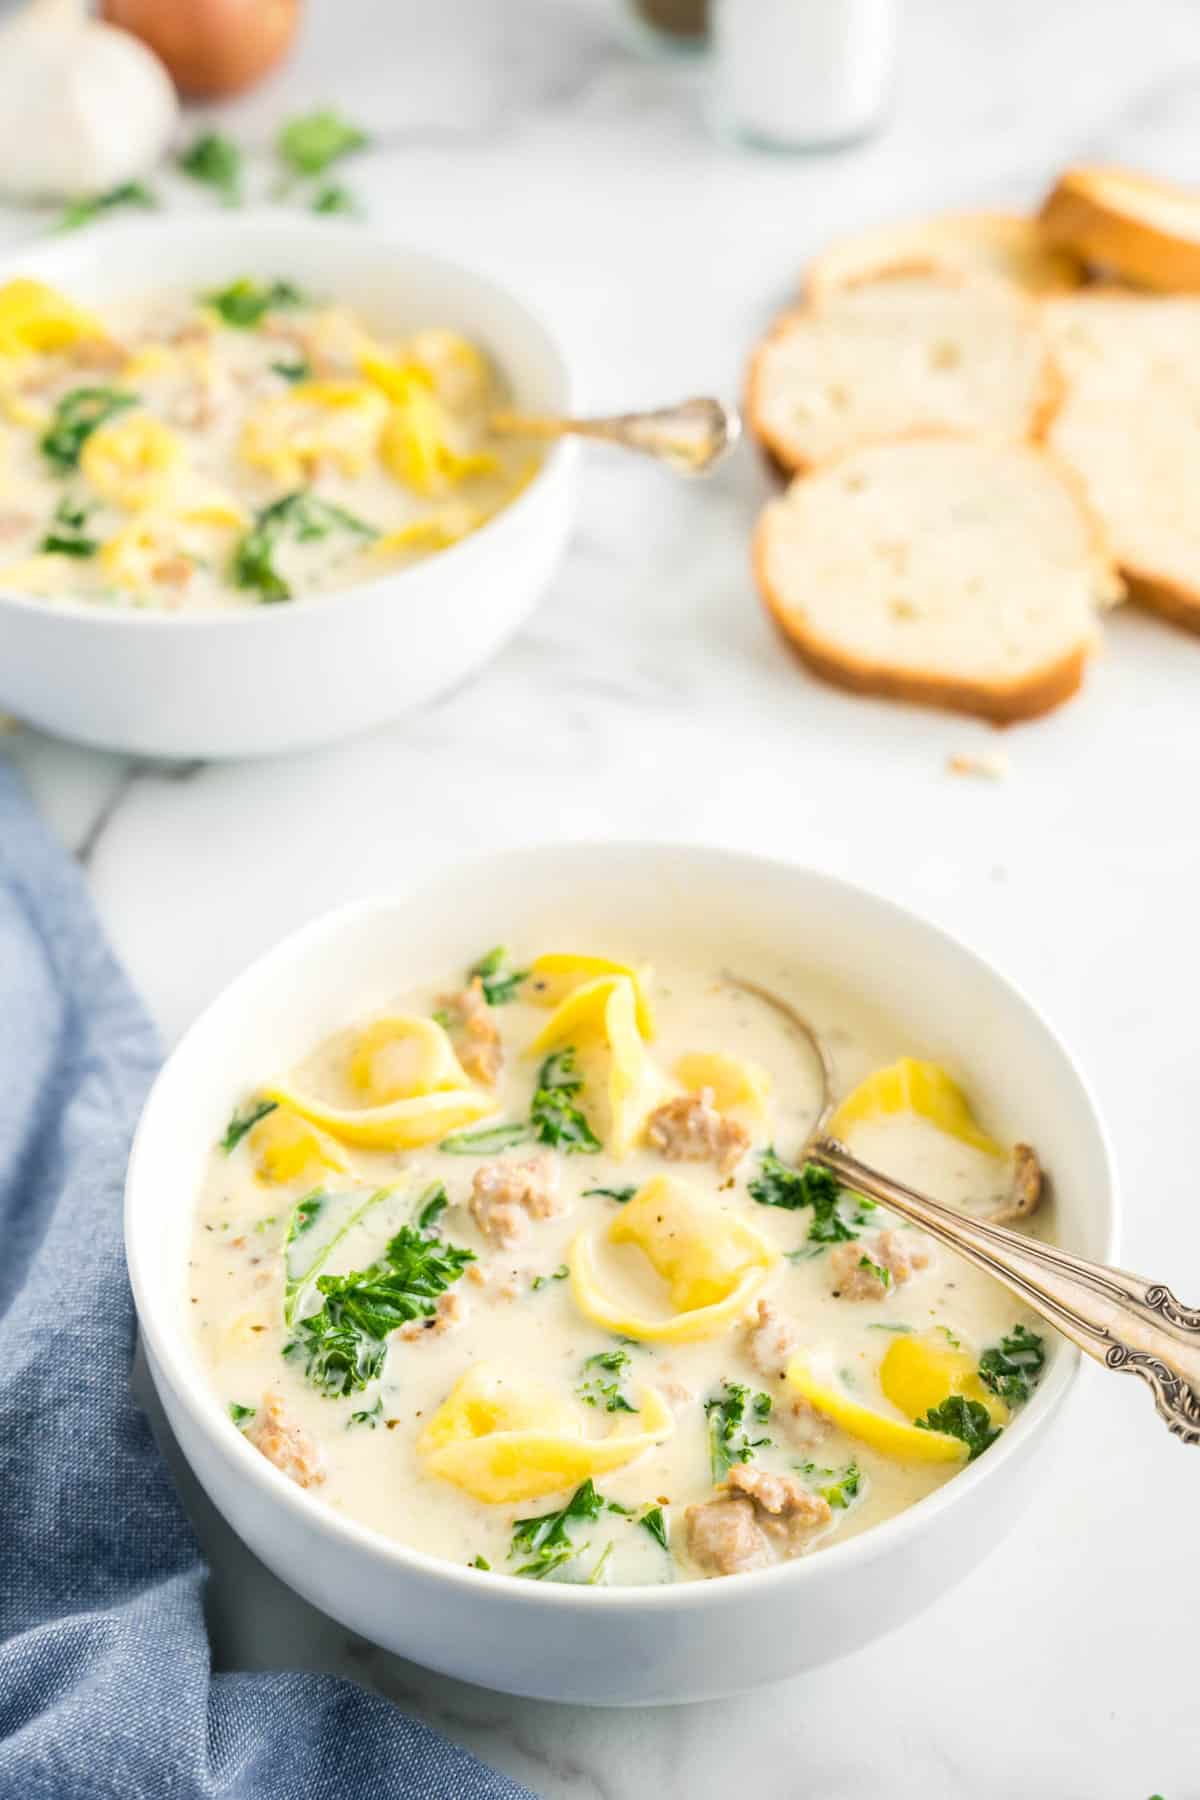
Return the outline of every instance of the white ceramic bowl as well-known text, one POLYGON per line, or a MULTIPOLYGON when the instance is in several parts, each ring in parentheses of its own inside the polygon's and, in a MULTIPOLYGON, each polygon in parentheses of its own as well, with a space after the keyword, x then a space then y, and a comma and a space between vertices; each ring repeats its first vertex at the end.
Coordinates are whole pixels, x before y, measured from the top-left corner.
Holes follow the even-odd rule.
MULTIPOLYGON (((0 589, 0 708, 57 735, 107 748, 172 757, 224 757, 290 750, 351 735, 427 700, 481 666, 515 630, 535 605, 563 550, 569 525, 572 449, 556 447, 531 485, 480 532, 427 560, 360 585, 287 604, 183 616, 36 599, 0 589)), ((396 332, 431 322, 459 329, 488 348, 522 405, 551 412, 570 411, 569 381, 562 354, 546 327, 511 293, 468 268, 345 223, 276 211, 112 225, 24 249, 0 263, 0 281, 21 275, 40 277, 86 305, 162 289, 203 291, 241 276, 293 278, 302 289, 344 301, 396 332)))
POLYGON ((1041 1482, 1030 1474, 1077 1372, 1077 1352, 1056 1339, 1040 1389, 992 1449, 930 1497, 873 1531, 771 1571, 671 1587, 594 1589, 523 1581, 441 1562, 344 1518, 292 1484, 231 1427, 199 1364, 187 1314, 186 1266, 193 1207, 206 1155, 244 1091, 326 1033, 433 969, 462 966, 499 935, 522 944, 561 940, 564 913, 572 919, 572 946, 603 949, 625 934, 717 947, 729 966, 823 968, 851 982, 908 1025, 923 1053, 949 1055, 988 1100, 989 1119, 1036 1144, 1054 1180, 1060 1241, 1096 1260, 1113 1259, 1116 1218, 1115 1176, 1102 1124, 1074 1061, 1028 1001, 973 953, 896 905, 812 871, 711 850, 649 846, 578 846, 509 852, 449 872, 404 895, 347 908, 294 935, 236 980, 187 1033, 154 1086, 136 1138, 127 1183, 127 1255, 149 1363, 170 1423, 199 1480, 241 1537, 274 1572, 317 1606, 374 1642, 456 1677, 521 1694, 574 1702, 622 1704, 700 1700, 765 1683, 844 1654, 909 1618, 960 1578, 1001 1537, 1041 1482))

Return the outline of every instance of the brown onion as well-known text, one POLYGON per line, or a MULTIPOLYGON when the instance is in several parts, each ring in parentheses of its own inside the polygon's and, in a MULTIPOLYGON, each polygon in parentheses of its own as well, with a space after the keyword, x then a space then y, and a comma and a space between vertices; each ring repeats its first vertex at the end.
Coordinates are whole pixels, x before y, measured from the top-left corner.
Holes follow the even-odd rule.
POLYGON ((181 93, 197 98, 220 98, 237 92, 257 82, 283 58, 293 41, 299 18, 300 0, 101 0, 101 17, 139 38, 154 51, 166 67, 181 93))

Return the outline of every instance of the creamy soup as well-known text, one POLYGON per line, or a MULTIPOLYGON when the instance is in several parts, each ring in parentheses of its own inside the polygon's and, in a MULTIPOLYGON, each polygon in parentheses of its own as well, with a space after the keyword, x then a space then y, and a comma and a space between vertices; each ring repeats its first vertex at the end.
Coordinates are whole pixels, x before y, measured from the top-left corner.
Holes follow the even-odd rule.
POLYGON ((497 950, 473 969, 382 1002, 243 1098, 211 1157, 197 1211, 190 1269, 191 1310, 200 1354, 230 1424, 280 1469, 334 1510, 438 1557, 527 1579, 657 1584, 764 1568, 856 1535, 920 1500, 989 1447, 1036 1385, 1045 1351, 1031 1317, 983 1274, 803 1161, 803 1145, 823 1103, 821 1068, 788 1003, 816 1026, 837 1071, 833 1130, 869 1161, 978 1216, 1011 1215, 1015 1177, 1024 1210, 1035 1202, 1039 1174, 1029 1151, 990 1139, 986 1095, 968 1095, 857 997, 779 970, 768 996, 746 992, 717 971, 624 945, 625 962, 543 952, 516 963, 497 950))
POLYGON ((93 313, 39 283, 21 279, 0 287, 0 584, 32 595, 177 612, 275 603, 372 579, 443 549, 477 529, 513 498, 538 467, 530 448, 490 434, 489 418, 506 397, 505 385, 480 346, 434 322, 403 337, 341 305, 302 293, 290 280, 242 280, 208 293, 162 296, 93 313))

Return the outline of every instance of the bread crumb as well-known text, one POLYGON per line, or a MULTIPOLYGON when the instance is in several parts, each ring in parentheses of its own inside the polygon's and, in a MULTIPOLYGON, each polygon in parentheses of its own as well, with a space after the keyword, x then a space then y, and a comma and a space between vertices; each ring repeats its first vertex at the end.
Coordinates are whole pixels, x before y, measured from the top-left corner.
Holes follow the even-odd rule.
POLYGON ((965 752, 949 755, 946 766, 949 772, 956 775, 970 776, 990 780, 1004 780, 1010 773, 1009 757, 1001 752, 978 753, 965 752))

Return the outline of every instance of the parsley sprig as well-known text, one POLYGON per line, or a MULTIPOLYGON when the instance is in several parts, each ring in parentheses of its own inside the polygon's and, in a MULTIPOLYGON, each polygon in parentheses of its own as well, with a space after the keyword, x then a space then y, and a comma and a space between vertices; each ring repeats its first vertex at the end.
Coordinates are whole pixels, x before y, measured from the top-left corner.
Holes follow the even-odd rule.
POLYGON ((111 211, 127 207, 154 209, 158 204, 156 196, 146 185, 138 181, 128 181, 102 193, 78 199, 68 204, 60 216, 57 227, 61 231, 74 230, 94 222, 111 211))
POLYGON ((212 130, 201 133, 176 159, 179 169, 196 181, 211 188, 228 207, 242 203, 242 153, 238 145, 225 135, 212 130))
POLYGON ((332 109, 318 109, 311 113, 294 118, 284 125, 277 136, 276 149, 281 159, 294 174, 307 177, 323 174, 334 164, 369 145, 369 135, 332 109))
POLYGON ((367 1269, 342 1276, 319 1276, 315 1284, 324 1301, 319 1310, 299 1320, 296 1338, 285 1353, 305 1356, 305 1376, 322 1395, 332 1397, 362 1390, 382 1372, 387 1353, 387 1338, 402 1324, 433 1314, 438 1297, 460 1278, 466 1265, 476 1260, 473 1252, 406 1225, 390 1239, 382 1256, 367 1269))
POLYGON ((704 1407, 707 1419, 711 1468, 714 1485, 722 1483, 733 1464, 751 1462, 757 1449, 771 1445, 772 1440, 765 1435, 754 1438, 747 1436, 752 1420, 762 1424, 769 1418, 772 1407, 771 1397, 763 1391, 753 1395, 746 1385, 725 1379, 722 1384, 723 1392, 706 1400, 704 1407))
POLYGON ((791 1210, 812 1209, 807 1234, 809 1243, 822 1246, 856 1239, 869 1221, 868 1214, 874 1210, 873 1202, 842 1187, 832 1173, 820 1165, 809 1162, 798 1169, 786 1164, 769 1148, 760 1153, 760 1171, 748 1184, 749 1195, 760 1204, 791 1210))

